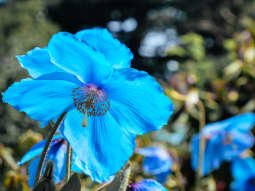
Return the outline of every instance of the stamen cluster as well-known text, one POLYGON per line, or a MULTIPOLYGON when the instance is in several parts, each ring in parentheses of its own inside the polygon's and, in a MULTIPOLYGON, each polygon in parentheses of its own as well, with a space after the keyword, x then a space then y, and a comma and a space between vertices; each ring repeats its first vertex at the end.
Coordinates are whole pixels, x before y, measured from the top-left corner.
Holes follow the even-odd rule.
POLYGON ((98 88, 93 85, 84 85, 84 86, 73 89, 72 94, 74 102, 74 104, 78 110, 82 113, 86 114, 89 116, 101 116, 106 114, 110 107, 110 103, 107 97, 107 94, 102 90, 98 88))

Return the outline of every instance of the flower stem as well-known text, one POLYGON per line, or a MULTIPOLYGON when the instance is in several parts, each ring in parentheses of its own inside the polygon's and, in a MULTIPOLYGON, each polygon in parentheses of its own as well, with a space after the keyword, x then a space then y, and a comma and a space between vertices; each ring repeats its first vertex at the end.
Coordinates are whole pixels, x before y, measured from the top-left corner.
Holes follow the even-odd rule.
POLYGON ((199 152, 198 167, 196 177, 196 186, 195 184, 196 189, 194 190, 199 191, 200 189, 200 182, 203 175, 204 158, 205 144, 205 139, 202 135, 202 130, 205 125, 205 108, 203 103, 200 99, 197 105, 199 109, 199 137, 200 135, 199 144, 199 152))
POLYGON ((67 183, 70 178, 71 172, 72 158, 72 149, 69 143, 67 143, 67 157, 66 161, 67 159, 66 166, 66 181, 67 183))
POLYGON ((51 180, 52 180, 53 175, 54 163, 52 161, 48 161, 46 165, 45 171, 43 177, 48 179, 51 180))
POLYGON ((131 176, 131 171, 132 165, 130 161, 129 160, 126 166, 125 166, 123 170, 121 183, 119 189, 119 191, 126 191, 128 186, 129 180, 130 174, 131 176))
POLYGON ((47 138, 47 140, 43 150, 42 154, 40 158, 39 164, 37 170, 35 182, 36 184, 38 183, 41 176, 42 170, 43 165, 46 157, 47 155, 48 150, 53 138, 53 137, 58 129, 59 126, 64 117, 65 117, 66 113, 65 111, 58 119, 52 129, 51 129, 47 138))

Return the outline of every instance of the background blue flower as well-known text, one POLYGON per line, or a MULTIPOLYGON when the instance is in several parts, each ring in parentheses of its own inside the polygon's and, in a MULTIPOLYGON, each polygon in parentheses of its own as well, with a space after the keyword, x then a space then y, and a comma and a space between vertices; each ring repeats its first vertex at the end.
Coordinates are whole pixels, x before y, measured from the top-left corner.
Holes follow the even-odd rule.
POLYGON ((231 190, 234 191, 251 191, 255 190, 255 160, 251 157, 248 157, 244 158, 239 158, 234 161, 233 160, 231 171, 232 171, 232 175, 234 179, 234 181, 231 185, 231 190))
MULTIPOLYGON (((202 135, 205 138, 206 142, 204 157, 203 173, 205 175, 218 168, 223 161, 230 161, 238 157, 241 153, 247 149, 252 147, 254 143, 254 138, 250 130, 254 126, 255 122, 255 114, 251 113, 247 113, 238 115, 220 122, 212 123, 207 125, 203 128, 202 135)), ((200 135, 193 135, 191 146, 192 157, 192 161, 191 161, 193 169, 197 169, 198 164, 199 148, 199 143, 200 135)))
POLYGON ((133 57, 129 49, 120 43, 109 34, 109 32, 103 29, 92 29, 87 31, 81 31, 74 35, 62 32, 57 34, 52 37, 47 47, 42 49, 37 48, 28 53, 24 56, 19 56, 18 58, 23 67, 26 68, 33 79, 25 79, 20 82, 14 83, 3 95, 3 100, 13 106, 20 111, 24 111, 32 118, 42 122, 42 126, 46 124, 51 120, 56 120, 63 112, 67 113, 60 131, 68 141, 83 163, 87 170, 87 174, 94 180, 100 182, 106 181, 120 169, 125 164, 132 154, 135 148, 136 133, 140 135, 151 131, 160 129, 164 125, 166 125, 169 118, 173 111, 173 104, 165 94, 162 89, 155 79, 151 77, 145 72, 130 68, 130 62, 133 57), (85 124, 84 119, 88 120, 88 125, 84 129, 85 124), (119 55, 113 57, 114 54, 119 55))
MULTIPOLYGON (((64 179, 66 172, 66 166, 67 146, 67 142, 61 137, 57 135, 56 137, 55 135, 49 149, 48 154, 44 163, 43 170, 44 171, 48 160, 50 160, 54 162, 54 171, 53 178, 55 183, 59 183, 60 181, 64 179)), ((40 160, 40 156, 43 150, 43 149, 46 142, 45 140, 34 145, 22 158, 19 162, 18 164, 21 165, 31 160, 32 160, 29 165, 28 171, 29 177, 29 186, 33 187, 34 185, 37 169, 40 160)), ((77 157, 78 156, 74 153, 73 152, 72 159, 72 170, 81 173, 79 172, 85 171, 81 162, 77 157)))
POLYGON ((161 185, 161 184, 154 180, 150 179, 145 179, 135 184, 131 184, 129 187, 130 191, 166 191, 168 190, 161 185))
POLYGON ((142 155, 146 157, 144 157, 143 165, 143 169, 146 173, 151 174, 156 176, 158 182, 163 183, 163 185, 166 181, 168 176, 171 172, 171 168, 173 163, 173 161, 171 157, 167 151, 161 148, 157 147, 148 147, 146 148, 141 148, 137 149, 137 153, 142 155))

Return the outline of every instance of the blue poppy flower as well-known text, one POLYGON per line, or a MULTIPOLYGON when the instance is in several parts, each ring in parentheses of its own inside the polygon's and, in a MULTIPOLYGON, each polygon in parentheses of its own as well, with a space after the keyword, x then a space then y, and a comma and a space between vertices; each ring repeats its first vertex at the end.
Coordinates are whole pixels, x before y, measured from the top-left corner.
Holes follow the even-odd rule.
POLYGON ((167 178, 171 171, 171 166, 172 168, 173 161, 171 157, 167 151, 161 148, 157 147, 148 147, 146 148, 141 148, 137 149, 137 153, 142 155, 145 156, 143 163, 143 169, 147 174, 151 174, 156 176, 157 181, 163 184, 167 181, 167 178))
POLYGON ((245 158, 239 158, 234 161, 233 162, 231 167, 232 175, 234 179, 234 181, 231 185, 231 190, 234 191, 251 191, 255 190, 255 161, 253 158, 249 157, 245 158))
MULTIPOLYGON (((44 163, 43 171, 45 169, 46 165, 49 160, 53 161, 55 166, 54 170, 54 174, 53 178, 55 183, 59 183, 60 181, 64 179, 66 172, 66 159, 67 147, 67 143, 62 137, 58 136, 54 136, 53 140, 50 146, 46 160, 44 163)), ((45 140, 36 144, 23 156, 21 160, 18 164, 21 165, 31 160, 32 160, 29 165, 28 171, 29 177, 29 186, 33 187, 40 158, 40 156, 43 150, 43 149, 46 142, 45 140)), ((79 173, 86 170, 87 169, 83 169, 83 166, 81 162, 75 153, 73 153, 72 158, 72 171, 80 172, 79 173)))
POLYGON ((145 179, 143 180, 138 183, 129 185, 129 191, 167 191, 167 189, 161 185, 161 184, 154 180, 150 179, 145 179))
MULTIPOLYGON (((218 168, 223 161, 231 161, 240 155, 245 150, 252 147, 254 143, 254 138, 250 130, 254 126, 255 122, 255 114, 251 113, 246 113, 224 120, 224 121, 212 123, 207 125, 203 128, 202 135, 206 142, 205 147, 204 159, 203 168, 203 174, 205 175, 218 168)), ((193 169, 197 169, 198 164, 199 148, 199 144, 200 136, 197 134, 193 136, 191 145, 192 159, 192 165, 193 169)))
POLYGON ((136 135, 160 129, 163 125, 167 124, 168 119, 173 111, 173 105, 167 96, 165 96, 162 89, 155 79, 151 77, 145 72, 130 68, 130 62, 133 56, 129 49, 112 37, 107 30, 101 29, 92 29, 79 32, 74 35, 62 32, 55 35, 51 38, 47 47, 42 49, 36 48, 23 56, 19 56, 18 59, 22 66, 27 69, 33 79, 27 79, 14 83, 3 95, 3 101, 10 104, 20 111, 24 111, 32 118, 36 120, 41 121, 43 126, 51 120, 56 120, 63 112, 67 112, 62 128, 60 130, 84 164, 87 169, 87 174, 91 176, 92 180, 100 182, 106 181, 111 176, 115 174, 128 160, 134 151, 136 135))

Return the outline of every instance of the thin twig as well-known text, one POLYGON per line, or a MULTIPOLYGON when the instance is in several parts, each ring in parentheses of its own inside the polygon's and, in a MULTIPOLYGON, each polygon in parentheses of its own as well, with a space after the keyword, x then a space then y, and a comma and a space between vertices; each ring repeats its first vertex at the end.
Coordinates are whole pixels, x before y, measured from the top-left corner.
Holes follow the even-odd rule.
POLYGON ((197 105, 199 109, 199 137, 200 135, 199 144, 199 152, 198 167, 196 177, 196 183, 195 188, 196 186, 196 191, 199 191, 200 189, 200 181, 203 175, 204 158, 205 144, 205 139, 202 134, 202 130, 205 125, 205 108, 203 103, 200 99, 197 105))
POLYGON ((66 113, 65 111, 58 119, 54 126, 53 127, 50 131, 48 137, 47 136, 47 141, 44 147, 42 154, 40 158, 39 164, 37 170, 35 182, 36 184, 38 183, 41 176, 42 170, 43 165, 46 157, 47 155, 48 150, 53 138, 53 137, 58 129, 59 126, 64 117, 65 117, 66 113))

